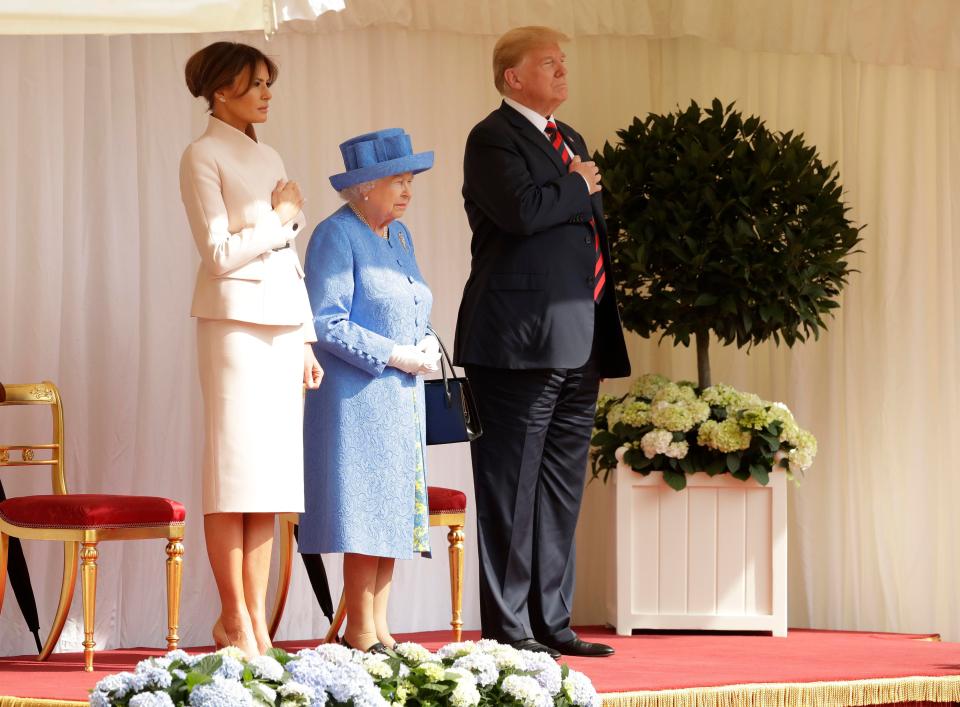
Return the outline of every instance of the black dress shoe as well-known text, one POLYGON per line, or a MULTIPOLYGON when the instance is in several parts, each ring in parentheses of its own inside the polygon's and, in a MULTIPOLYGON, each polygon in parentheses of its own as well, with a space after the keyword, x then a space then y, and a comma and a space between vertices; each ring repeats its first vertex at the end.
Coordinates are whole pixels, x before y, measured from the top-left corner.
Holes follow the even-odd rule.
POLYGON ((540 652, 548 654, 551 658, 558 659, 561 653, 555 649, 541 643, 532 638, 526 638, 521 640, 510 642, 509 645, 515 649, 536 652, 540 652))
POLYGON ((582 640, 578 637, 575 637, 569 641, 562 643, 550 642, 542 641, 543 644, 557 651, 561 654, 569 656, 590 657, 609 657, 615 653, 614 649, 608 645, 600 643, 587 642, 582 640))

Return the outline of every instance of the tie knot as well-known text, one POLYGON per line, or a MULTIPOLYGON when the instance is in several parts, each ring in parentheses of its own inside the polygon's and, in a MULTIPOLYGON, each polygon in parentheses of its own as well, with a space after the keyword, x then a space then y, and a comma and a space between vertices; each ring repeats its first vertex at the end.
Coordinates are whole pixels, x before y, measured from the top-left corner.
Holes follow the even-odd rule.
POLYGON ((544 131, 551 137, 557 133, 558 129, 556 123, 553 121, 548 121, 544 131))

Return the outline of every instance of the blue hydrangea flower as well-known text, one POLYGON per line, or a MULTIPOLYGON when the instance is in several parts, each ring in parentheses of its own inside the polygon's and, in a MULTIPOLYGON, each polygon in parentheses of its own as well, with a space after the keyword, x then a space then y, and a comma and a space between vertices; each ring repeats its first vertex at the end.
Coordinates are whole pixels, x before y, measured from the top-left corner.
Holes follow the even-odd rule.
POLYGON ((128 703, 129 707, 174 707, 174 703, 168 693, 159 691, 153 692, 145 692, 135 695, 128 703))
POLYGON ((537 682, 553 696, 557 695, 561 691, 562 671, 556 660, 545 653, 529 651, 520 651, 522 658, 524 671, 532 673, 537 682))
POLYGON ((107 694, 94 689, 90 694, 89 701, 90 707, 111 707, 111 701, 107 694))
POLYGON ((139 678, 141 682, 140 690, 151 687, 164 690, 170 687, 172 683, 173 677, 169 671, 164 668, 155 666, 146 661, 142 661, 135 667, 135 673, 139 678))
POLYGON ((139 691, 141 682, 139 677, 133 673, 127 672, 122 672, 115 674, 106 676, 97 683, 94 690, 106 695, 110 695, 116 699, 122 698, 133 692, 139 691))
POLYGON ((563 691, 567 698, 577 707, 600 707, 602 701, 591 682, 587 676, 575 670, 570 670, 568 675, 563 681, 563 691))
POLYGON ((173 662, 178 660, 189 664, 191 659, 189 655, 184 650, 176 649, 178 650, 169 651, 164 657, 172 663, 173 662))
POLYGON ((189 703, 190 707, 253 707, 253 701, 251 693, 239 682, 227 680, 221 677, 214 677, 212 682, 196 686, 190 693, 189 703))
POLYGON ((243 674, 244 666, 240 661, 228 655, 222 655, 222 665, 214 672, 213 677, 221 677, 227 680, 234 681, 239 681, 243 674))

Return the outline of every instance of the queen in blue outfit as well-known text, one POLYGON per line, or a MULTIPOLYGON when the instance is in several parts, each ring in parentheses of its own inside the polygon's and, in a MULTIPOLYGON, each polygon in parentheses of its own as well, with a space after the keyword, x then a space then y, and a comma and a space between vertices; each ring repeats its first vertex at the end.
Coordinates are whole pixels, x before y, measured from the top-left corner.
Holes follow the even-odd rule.
POLYGON ((387 129, 359 136, 340 144, 346 171, 329 179, 347 203, 316 226, 306 252, 306 281, 318 340, 313 347, 325 374, 319 389, 307 392, 304 423, 305 511, 300 520, 298 545, 301 553, 344 553, 344 586, 347 620, 343 641, 360 650, 380 651, 395 644, 387 625, 387 605, 395 559, 429 553, 423 390, 422 374, 438 369, 438 341, 426 333, 433 297, 418 268, 410 232, 399 220, 410 203, 414 175, 433 166, 433 152, 413 153, 410 137, 401 129, 387 129))

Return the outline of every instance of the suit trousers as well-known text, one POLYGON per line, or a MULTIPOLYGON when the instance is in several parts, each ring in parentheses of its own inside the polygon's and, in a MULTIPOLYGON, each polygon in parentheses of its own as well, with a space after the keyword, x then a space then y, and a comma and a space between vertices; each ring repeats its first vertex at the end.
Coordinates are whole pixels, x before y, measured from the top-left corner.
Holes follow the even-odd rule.
POLYGON ((573 369, 517 370, 466 365, 484 429, 483 435, 471 444, 477 512, 482 636, 508 642, 530 637, 553 642, 567 642, 576 636, 569 627, 573 599, 575 559, 574 537, 582 498, 599 383, 597 369, 592 356, 586 365, 573 369))

